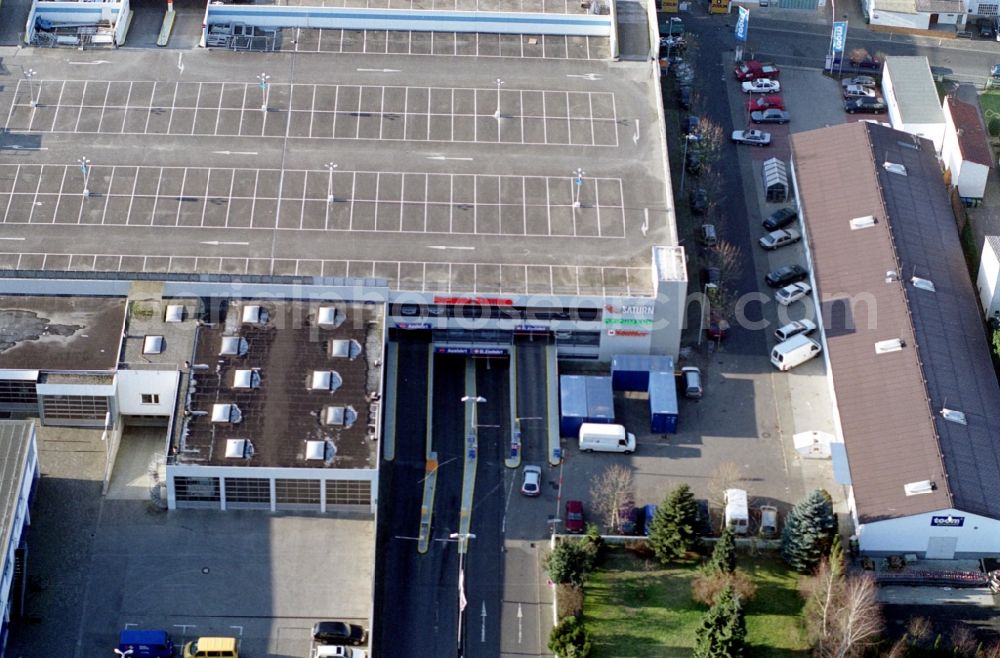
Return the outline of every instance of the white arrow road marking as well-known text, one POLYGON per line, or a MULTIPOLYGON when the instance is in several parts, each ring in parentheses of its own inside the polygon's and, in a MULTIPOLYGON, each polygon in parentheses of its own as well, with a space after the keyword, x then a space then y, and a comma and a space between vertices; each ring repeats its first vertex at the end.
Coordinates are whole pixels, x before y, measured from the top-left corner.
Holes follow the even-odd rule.
POLYGON ((633 141, 637 144, 640 134, 640 128, 639 123, 640 123, 639 119, 635 119, 635 132, 633 136, 633 141))
POLYGON ((426 247, 428 248, 438 250, 475 250, 475 247, 469 246, 455 246, 435 245, 431 245, 426 247))
POLYGON ((522 641, 522 622, 523 614, 522 607, 521 603, 518 603, 517 615, 518 625, 518 643, 520 644, 522 641))
POLYGON ((242 151, 238 151, 223 150, 219 151, 213 151, 214 154, 229 155, 258 155, 258 152, 242 151))
POLYGON ((76 61, 66 60, 68 64, 79 65, 97 65, 111 63, 110 61, 106 60, 81 61, 76 61))
POLYGON ((432 156, 427 156, 426 159, 442 161, 450 160, 463 161, 473 161, 473 157, 452 157, 441 155, 436 155, 432 156))
POLYGON ((250 244, 247 242, 231 241, 204 241, 199 244, 202 244, 212 246, 226 246, 230 245, 237 246, 247 246, 250 244))
POLYGON ((485 643, 486 639, 486 623, 487 613, 486 608, 485 601, 483 601, 482 606, 481 619, 482 617, 481 630, 481 643, 485 643))
POLYGON ((46 147, 33 147, 18 145, 10 145, 6 147, 15 150, 38 151, 42 151, 49 149, 46 147))
POLYGON ((381 69, 375 68, 357 68, 356 71, 361 72, 369 72, 392 73, 400 72, 402 70, 385 68, 381 69))

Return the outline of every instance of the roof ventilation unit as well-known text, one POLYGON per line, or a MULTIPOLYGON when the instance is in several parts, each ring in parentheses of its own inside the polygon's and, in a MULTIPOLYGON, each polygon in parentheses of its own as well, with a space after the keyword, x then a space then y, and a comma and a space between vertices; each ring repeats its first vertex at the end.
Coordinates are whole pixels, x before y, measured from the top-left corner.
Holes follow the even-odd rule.
POLYGON ((228 439, 226 443, 226 458, 233 459, 250 459, 254 454, 254 449, 251 441, 244 439, 228 439))
POLYGON ((899 279, 898 273, 892 270, 888 270, 885 275, 885 281, 887 284, 897 282, 899 279))
POLYGON ((242 419, 242 415, 240 410, 236 404, 214 404, 212 412, 212 423, 239 423, 242 419))
POLYGON ((143 354, 160 354, 164 352, 165 348, 164 336, 154 335, 144 337, 143 348, 143 354))
POLYGON ((248 305, 243 307, 242 316, 242 322, 248 324, 265 324, 268 319, 267 311, 262 307, 258 305, 248 305))
POLYGON ((306 460, 330 462, 336 455, 336 447, 331 441, 325 440, 310 440, 306 442, 306 460))
POLYGON ((927 291, 931 292, 935 292, 936 290, 934 283, 931 280, 915 276, 911 278, 911 284, 916 288, 927 291))
POLYGON ((355 359, 361 354, 362 348, 361 344, 357 341, 353 339, 337 339, 329 341, 328 352, 330 357, 335 358, 347 358, 351 360, 355 359))
POLYGON ((884 169, 888 172, 904 176, 907 176, 907 172, 905 166, 901 164, 897 163, 893 163, 886 161, 883 165, 884 169))
POLYGON ((319 308, 317 319, 317 324, 322 327, 327 328, 335 328, 340 326, 346 319, 346 315, 335 307, 331 306, 323 306, 319 308))
POLYGON ((310 389, 318 391, 320 390, 333 392, 340 388, 343 382, 341 376, 335 371, 313 371, 311 381, 310 389))
POLYGON ((358 415, 352 406, 328 406, 324 408, 323 417, 323 424, 329 426, 338 426, 346 428, 350 428, 357 419, 358 415))
POLYGON ((227 336, 222 338, 222 342, 219 354, 223 356, 245 356, 248 351, 248 343, 246 339, 238 336, 227 336))
POLYGON ((883 354, 898 351, 900 351, 905 345, 904 341, 900 339, 892 339, 890 340, 879 341, 875 343, 875 348, 876 354, 883 354))
POLYGON ((851 230, 858 230, 873 227, 877 222, 874 216, 869 215, 869 216, 854 218, 850 220, 850 224, 851 230))
POLYGON ((941 414, 944 419, 950 422, 963 425, 969 425, 966 416, 963 412, 942 407, 941 414))
POLYGON ((261 381, 261 375, 259 369, 237 369, 234 374, 234 382, 233 387, 239 389, 254 389, 259 388, 261 381))
POLYGON ((185 307, 182 305, 167 305, 165 313, 165 322, 170 323, 176 323, 183 322, 185 313, 185 307))
POLYGON ((929 480, 925 480, 921 481, 913 482, 904 485, 904 490, 906 495, 909 496, 932 493, 935 489, 935 483, 929 480))

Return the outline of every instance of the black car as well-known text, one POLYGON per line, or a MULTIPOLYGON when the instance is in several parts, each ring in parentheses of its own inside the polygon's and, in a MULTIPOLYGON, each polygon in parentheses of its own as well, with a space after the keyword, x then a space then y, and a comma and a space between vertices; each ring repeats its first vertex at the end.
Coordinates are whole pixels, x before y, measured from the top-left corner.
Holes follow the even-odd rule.
POLYGON ((763 221, 762 225, 766 231, 770 232, 782 229, 794 223, 797 218, 797 212, 794 208, 786 207, 776 211, 763 221))
POLYGON ((706 190, 702 188, 692 189, 689 194, 689 203, 691 211, 695 214, 704 214, 708 207, 708 195, 706 190))
POLYGON ((351 645, 356 646, 365 644, 367 640, 367 632, 360 626, 344 622, 334 621, 322 621, 314 624, 312 631, 312 639, 319 644, 328 645, 351 645))
POLYGON ((887 106, 882 98, 872 97, 852 98, 844 103, 844 107, 845 111, 851 114, 858 112, 863 113, 879 114, 886 112, 887 106))
POLYGON ((868 55, 861 57, 852 57, 850 60, 850 64, 856 69, 864 69, 877 71, 881 68, 882 62, 877 58, 868 55))
POLYGON ((685 167, 689 175, 697 176, 701 174, 703 168, 703 164, 700 152, 689 149, 686 155, 685 167))
POLYGON ((697 135, 699 132, 699 128, 700 120, 698 116, 692 115, 688 115, 685 120, 684 127, 684 133, 687 135, 697 135))
POLYGON ((993 20, 986 18, 980 18, 977 22, 978 35, 983 38, 992 38, 996 36, 996 29, 993 20))
POLYGON ((702 286, 719 286, 721 282, 721 270, 717 267, 706 267, 701 270, 702 286))
POLYGON ((678 88, 678 93, 677 97, 679 108, 686 110, 691 110, 691 87, 689 86, 683 85, 678 88))
POLYGON ((798 282, 808 278, 808 271, 803 267, 799 265, 788 265, 768 273, 765 278, 765 281, 769 287, 776 288, 780 288, 790 284, 798 282))

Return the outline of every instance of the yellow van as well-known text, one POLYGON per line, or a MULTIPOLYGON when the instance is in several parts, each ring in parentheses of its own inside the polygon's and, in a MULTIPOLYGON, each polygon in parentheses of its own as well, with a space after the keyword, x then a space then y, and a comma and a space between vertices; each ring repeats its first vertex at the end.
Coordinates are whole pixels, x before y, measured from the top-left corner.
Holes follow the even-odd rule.
POLYGON ((187 643, 184 647, 183 654, 183 658, 238 658, 237 641, 235 638, 225 637, 201 637, 193 641, 187 643))

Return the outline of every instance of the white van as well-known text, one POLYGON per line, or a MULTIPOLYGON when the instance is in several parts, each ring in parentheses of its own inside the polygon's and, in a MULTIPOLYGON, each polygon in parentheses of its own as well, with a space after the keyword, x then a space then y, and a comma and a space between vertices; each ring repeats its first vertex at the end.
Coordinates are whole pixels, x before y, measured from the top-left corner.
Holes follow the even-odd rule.
POLYGON ((579 431, 579 446, 581 451, 588 452, 598 451, 613 452, 618 452, 629 454, 635 450, 636 438, 634 434, 626 431, 624 426, 615 424, 583 423, 579 431))
POLYGON ((772 364, 781 371, 787 371, 813 358, 821 352, 821 345, 804 334, 798 334, 776 345, 772 350, 770 359, 772 364))
POLYGON ((729 527, 735 535, 744 535, 748 533, 749 520, 747 498, 747 492, 743 489, 725 489, 725 505, 724 518, 725 526, 729 527))

